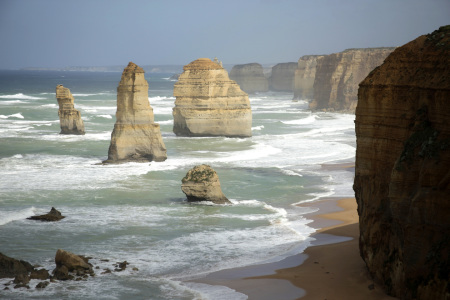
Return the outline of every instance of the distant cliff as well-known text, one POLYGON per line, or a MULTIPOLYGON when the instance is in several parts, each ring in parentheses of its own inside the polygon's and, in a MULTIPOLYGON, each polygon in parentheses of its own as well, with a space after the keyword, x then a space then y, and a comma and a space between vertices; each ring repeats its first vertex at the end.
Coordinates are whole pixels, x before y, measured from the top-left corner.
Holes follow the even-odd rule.
POLYGON ((450 269, 450 64, 450 24, 426 36, 422 36, 395 50, 382 65, 371 72, 360 85, 356 113, 356 129, 357 143, 354 187, 360 223, 360 253, 374 279, 382 284, 389 294, 405 299, 450 299, 449 273, 450 269))
POLYGON ((324 56, 317 60, 317 64, 314 85, 314 99, 310 104, 310 109, 317 110, 346 111, 354 111, 357 103, 357 98, 358 84, 376 67, 382 64, 384 60, 395 48, 365 48, 363 49, 350 49, 337 53, 324 56))
POLYGON ((311 100, 314 98, 314 84, 316 73, 317 60, 323 57, 323 55, 307 55, 301 57, 298 61, 297 68, 294 74, 294 99, 298 99, 311 100))
POLYGON ((263 68, 261 64, 255 63, 250 63, 248 64, 234 65, 229 75, 230 79, 235 80, 239 85, 243 91, 247 93, 264 92, 268 92, 268 79, 265 77, 263 68))
POLYGON ((272 71, 270 79, 269 88, 275 91, 285 91, 292 92, 294 87, 294 82, 295 72, 299 63, 293 62, 289 62, 287 63, 280 63, 272 67, 272 71))

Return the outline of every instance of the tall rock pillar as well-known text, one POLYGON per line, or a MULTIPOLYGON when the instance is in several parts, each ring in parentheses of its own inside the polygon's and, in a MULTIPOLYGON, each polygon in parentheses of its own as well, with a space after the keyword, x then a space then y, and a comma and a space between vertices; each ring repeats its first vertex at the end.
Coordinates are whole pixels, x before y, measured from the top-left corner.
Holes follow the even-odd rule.
POLYGON ((144 70, 135 64, 130 62, 123 72, 117 91, 117 101, 116 122, 111 137, 111 142, 108 153, 108 159, 104 163, 115 163, 131 161, 163 161, 167 159, 166 149, 161 134, 159 124, 154 123, 154 119, 153 110, 150 105, 148 97, 148 84, 144 77, 144 70))
POLYGON ((74 108, 74 99, 69 89, 64 87, 63 85, 58 85, 56 88, 56 96, 59 106, 58 114, 60 119, 60 124, 61 130, 60 134, 66 134, 85 135, 85 129, 84 124, 79 111, 74 108))

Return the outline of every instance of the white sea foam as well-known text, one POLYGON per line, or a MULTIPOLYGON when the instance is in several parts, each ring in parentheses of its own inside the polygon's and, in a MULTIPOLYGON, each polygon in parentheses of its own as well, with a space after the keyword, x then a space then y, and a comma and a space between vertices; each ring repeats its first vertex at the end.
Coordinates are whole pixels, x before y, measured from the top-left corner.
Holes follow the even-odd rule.
POLYGON ((157 121, 155 122, 161 125, 172 124, 173 124, 173 120, 167 120, 165 121, 157 121))
POLYGON ((14 221, 19 220, 25 219, 35 214, 36 208, 34 207, 31 207, 17 211, 6 211, 0 210, 0 226, 14 221))
POLYGON ((0 115, 0 118, 3 119, 13 118, 24 119, 24 116, 20 113, 15 113, 17 114, 5 115, 0 115))
POLYGON ((2 101, 4 100, 0 101, 0 104, 10 105, 14 104, 23 103, 27 103, 24 101, 18 100, 2 101))
POLYGON ((282 121, 282 123, 292 125, 297 125, 310 124, 316 121, 316 117, 317 116, 313 115, 308 116, 308 117, 296 120, 286 121, 282 121))
POLYGON ((22 93, 17 93, 19 94, 9 95, 0 95, 0 99, 12 99, 29 100, 35 100, 44 99, 46 98, 32 96, 26 95, 22 93))
POLYGON ((103 118, 112 119, 112 116, 110 115, 98 115, 98 116, 103 118))
POLYGON ((159 96, 155 96, 153 97, 148 97, 148 98, 150 102, 155 101, 168 100, 172 100, 170 101, 177 99, 174 97, 159 96))
POLYGON ((256 126, 251 128, 252 130, 259 131, 263 129, 264 127, 264 125, 259 125, 261 126, 256 126))
POLYGON ((45 107, 58 108, 58 104, 43 104, 45 105, 41 105, 41 107, 45 107))

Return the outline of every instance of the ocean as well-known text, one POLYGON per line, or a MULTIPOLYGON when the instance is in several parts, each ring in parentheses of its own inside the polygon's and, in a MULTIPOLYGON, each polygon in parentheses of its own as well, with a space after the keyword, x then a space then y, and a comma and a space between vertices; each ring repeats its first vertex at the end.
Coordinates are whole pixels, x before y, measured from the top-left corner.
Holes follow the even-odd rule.
POLYGON ((42 290, 34 289, 39 280, 31 280, 29 289, 2 289, 10 279, 0 279, 0 299, 247 299, 245 295, 224 287, 188 282, 214 271, 279 260, 301 252, 310 244, 313 231, 305 214, 316 210, 313 202, 325 197, 352 197, 353 173, 342 169, 323 169, 320 164, 353 162, 355 155, 354 115, 324 112, 310 112, 307 100, 292 100, 292 93, 272 92, 250 95, 253 117, 252 138, 198 137, 178 137, 173 134, 172 109, 174 105, 172 74, 145 73, 149 86, 149 100, 166 146, 168 158, 165 162, 133 163, 114 165, 100 165, 106 158, 115 121, 117 87, 121 76, 120 72, 0 71, 0 253, 53 270, 57 248, 91 257, 97 275, 85 281, 54 282, 42 290), (214 205, 210 203, 188 203, 181 189, 181 180, 189 169, 198 164, 208 164, 218 173, 223 192, 232 201, 233 205, 214 205), (75 108, 80 110, 86 129, 85 136, 61 135, 55 89, 59 83, 70 89, 75 99, 75 108), (25 219, 30 216, 47 213, 52 207, 58 209, 66 218, 58 222, 41 222, 25 219), (125 271, 101 274, 106 268, 114 270, 114 263, 126 260, 129 264, 125 271), (295 205, 306 201, 312 204, 305 207, 295 205))

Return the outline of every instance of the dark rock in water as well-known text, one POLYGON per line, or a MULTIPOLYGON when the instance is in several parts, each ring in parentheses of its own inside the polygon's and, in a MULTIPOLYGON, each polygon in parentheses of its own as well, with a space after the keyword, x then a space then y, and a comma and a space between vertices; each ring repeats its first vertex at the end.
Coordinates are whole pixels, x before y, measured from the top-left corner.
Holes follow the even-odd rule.
POLYGON ((89 270, 89 272, 92 268, 91 265, 85 260, 89 260, 87 258, 79 256, 68 251, 62 250, 63 249, 58 249, 55 258, 55 262, 57 266, 57 267, 66 266, 68 270, 68 271, 81 270, 89 270))
POLYGON ((30 275, 30 279, 36 279, 45 280, 50 278, 49 272, 45 269, 35 270, 37 269, 33 270, 32 270, 30 275))
POLYGON ((125 270, 127 265, 130 264, 126 261, 122 261, 124 262, 117 262, 115 266, 116 267, 114 271, 117 272, 119 272, 125 270))
POLYGON ((66 217, 64 216, 62 216, 60 212, 53 207, 52 208, 49 213, 42 215, 36 216, 32 216, 28 218, 27 219, 43 221, 58 221, 66 217))
POLYGON ((43 282, 39 282, 36 286, 36 289, 42 289, 46 287, 51 283, 47 281, 41 281, 43 282))
POLYGON ((23 284, 25 285, 29 283, 30 279, 27 274, 18 274, 20 275, 16 275, 13 282, 15 284, 23 284))
POLYGON ((54 278, 60 280, 70 280, 74 278, 72 275, 69 275, 69 271, 67 267, 64 265, 57 267, 54 270, 54 278))
POLYGON ((12 278, 18 275, 22 274, 27 275, 28 273, 29 272, 33 270, 33 268, 30 263, 29 263, 25 261, 15 259, 7 256, 0 253, 0 278, 12 278))

